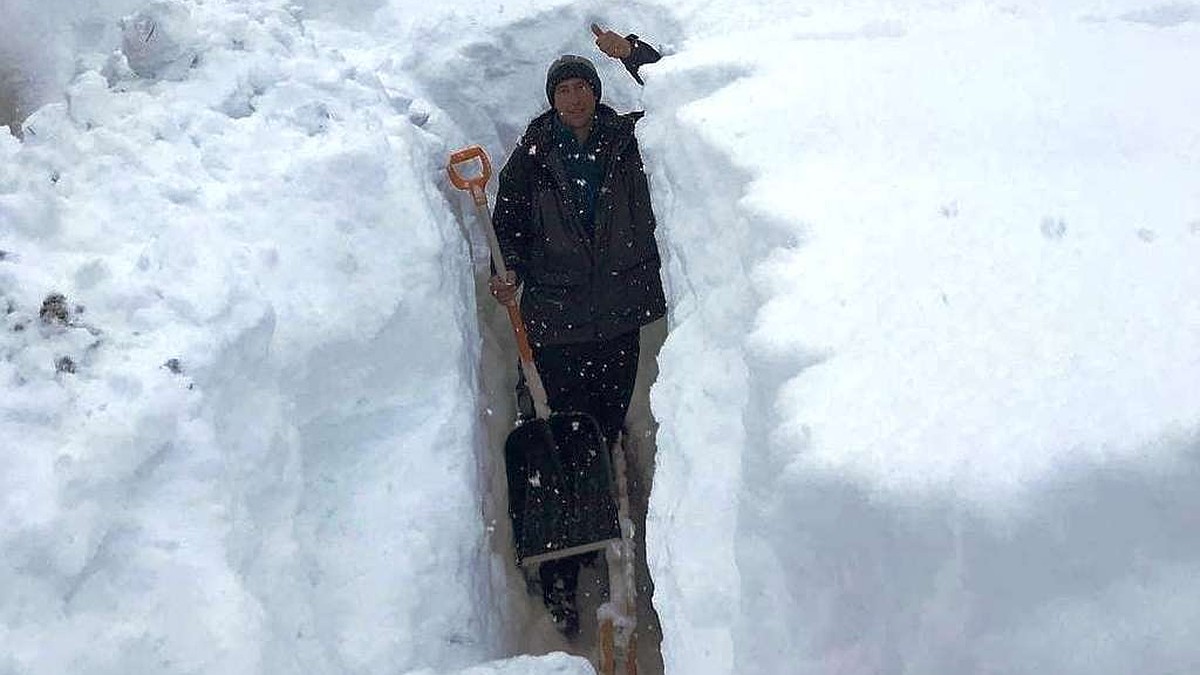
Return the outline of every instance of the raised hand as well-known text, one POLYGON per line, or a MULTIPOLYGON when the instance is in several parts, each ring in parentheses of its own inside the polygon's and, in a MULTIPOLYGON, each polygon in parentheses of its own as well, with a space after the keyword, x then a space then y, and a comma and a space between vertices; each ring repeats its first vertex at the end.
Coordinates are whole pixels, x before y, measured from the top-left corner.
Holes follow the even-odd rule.
POLYGON ((632 53, 633 45, 626 39, 617 33, 603 29, 599 25, 592 23, 591 30, 596 38, 595 42, 599 49, 610 57, 618 59, 625 59, 632 53))

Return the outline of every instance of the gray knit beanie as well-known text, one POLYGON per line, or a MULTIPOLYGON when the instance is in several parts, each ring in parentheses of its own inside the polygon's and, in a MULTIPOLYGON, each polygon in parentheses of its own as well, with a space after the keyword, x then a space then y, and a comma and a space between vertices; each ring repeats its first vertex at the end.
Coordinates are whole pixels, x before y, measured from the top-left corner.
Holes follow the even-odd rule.
POLYGON ((549 102, 553 107, 553 93, 556 86, 563 81, 575 77, 581 78, 589 83, 598 102, 602 92, 601 82, 594 64, 586 58, 575 55, 563 55, 554 61, 550 66, 547 73, 546 92, 549 102))

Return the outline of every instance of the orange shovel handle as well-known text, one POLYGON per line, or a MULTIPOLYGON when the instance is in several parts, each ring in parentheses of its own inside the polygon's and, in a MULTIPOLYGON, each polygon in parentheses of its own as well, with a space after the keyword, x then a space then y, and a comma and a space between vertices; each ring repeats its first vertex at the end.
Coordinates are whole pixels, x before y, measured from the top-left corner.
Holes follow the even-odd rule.
POLYGON ((447 168, 452 185, 461 190, 470 191, 476 202, 481 203, 481 199, 485 198, 485 187, 491 176, 492 170, 490 160, 483 148, 477 145, 473 145, 453 153, 450 158, 447 168), (481 162, 482 168, 480 175, 468 179, 459 172, 458 166, 477 159, 481 162))
MULTIPOLYGON (((451 154, 447 167, 450 180, 454 187, 471 193, 488 242, 493 264, 497 273, 505 275, 507 268, 493 226, 487 203, 486 186, 492 172, 489 157, 482 147, 473 145, 451 154), (458 170, 458 166, 477 159, 482 165, 481 175, 467 179, 458 170)), ((545 390, 535 364, 525 325, 516 300, 507 304, 506 308, 518 347, 521 368, 524 374, 532 396, 537 417, 544 420, 551 415, 545 390)))

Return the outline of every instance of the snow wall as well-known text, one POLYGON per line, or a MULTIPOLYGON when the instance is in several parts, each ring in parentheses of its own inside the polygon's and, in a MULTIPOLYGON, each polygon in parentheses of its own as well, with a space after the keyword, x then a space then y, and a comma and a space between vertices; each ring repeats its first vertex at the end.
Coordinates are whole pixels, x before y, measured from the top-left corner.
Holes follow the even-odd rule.
POLYGON ((1200 204, 1195 90, 1177 87, 1178 68, 1197 58, 1200 13, 1193 4, 1081 3, 1046 11, 1031 4, 941 6, 940 10, 850 4, 834 12, 817 5, 787 21, 783 3, 753 3, 770 18, 700 9, 682 19, 689 39, 649 77, 643 135, 661 220, 673 311, 652 403, 661 425, 649 537, 668 672, 747 673, 1062 673, 1187 672, 1200 667, 1200 541, 1195 537, 1200 471, 1196 378, 1200 364, 1200 204))
POLYGON ((661 427, 647 533, 667 673, 1169 673, 1200 669, 1200 541, 1195 537, 1200 473, 1200 266, 1200 140, 1190 114, 1200 103, 1177 75, 1200 51, 1196 3, 1074 2, 1049 10, 1030 3, 686 3, 510 2, 493 4, 385 2, 93 3, 86 9, 6 0, 0 18, 29 29, 1 48, 6 100, 27 107, 22 140, 0 136, 1 412, 0 673, 307 673, 586 672, 587 664, 564 656, 476 665, 553 642, 510 566, 496 521, 495 419, 507 413, 502 326, 476 296, 482 246, 440 170, 448 149, 481 141, 498 161, 540 107, 544 64, 558 51, 590 52, 589 21, 644 34, 669 53, 640 91, 602 61, 607 97, 619 108, 648 110, 639 132, 654 192, 672 316, 651 401, 661 427))

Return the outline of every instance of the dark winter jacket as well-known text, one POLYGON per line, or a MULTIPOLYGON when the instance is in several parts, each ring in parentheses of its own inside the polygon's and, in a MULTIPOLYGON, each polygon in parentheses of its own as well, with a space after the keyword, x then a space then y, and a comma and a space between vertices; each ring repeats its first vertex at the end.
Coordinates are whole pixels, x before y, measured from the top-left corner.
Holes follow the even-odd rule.
MULTIPOLYGON (((665 300, 659 272, 660 265, 648 186, 633 128, 641 113, 622 115, 599 103, 591 136, 582 148, 563 138, 552 109, 533 120, 501 172, 493 223, 507 267, 515 271, 524 287, 520 306, 532 341, 536 346, 607 340, 636 329, 665 315, 665 300), (587 153, 585 158, 570 155, 571 151, 587 153)), ((659 53, 633 35, 626 36, 634 50, 622 63, 640 85, 639 67, 659 60, 659 53)))
POLYGON ((562 344, 611 339, 664 316, 665 300, 660 277, 660 260, 654 234, 655 226, 647 181, 633 128, 641 113, 622 115, 599 103, 592 134, 599 134, 587 147, 596 151, 604 168, 595 207, 594 229, 585 221, 577 190, 571 184, 554 128, 554 111, 547 111, 532 122, 500 174, 499 188, 493 222, 505 261, 524 285, 521 310, 534 345, 562 344))

